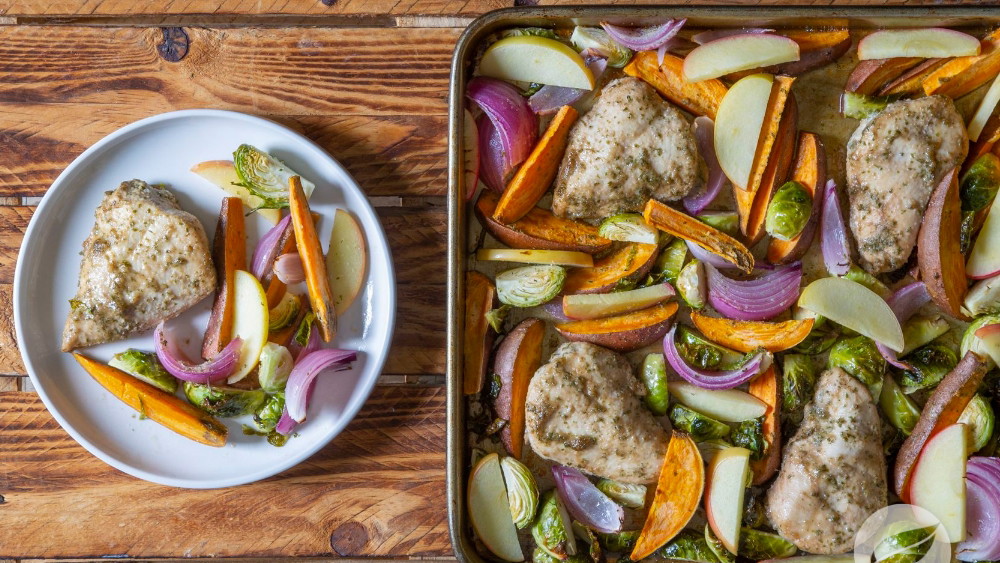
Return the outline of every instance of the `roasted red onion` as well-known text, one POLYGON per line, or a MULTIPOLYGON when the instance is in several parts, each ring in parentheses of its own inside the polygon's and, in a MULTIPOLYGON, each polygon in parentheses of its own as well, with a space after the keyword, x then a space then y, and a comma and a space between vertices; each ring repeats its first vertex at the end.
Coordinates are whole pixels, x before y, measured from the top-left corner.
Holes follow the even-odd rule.
POLYGON ((287 405, 275 427, 275 431, 280 434, 286 436, 290 434, 297 424, 288 414, 287 405))
MULTIPOLYGON (((902 326, 921 307, 931 299, 925 284, 921 282, 915 282, 899 289, 888 298, 887 302, 902 326)), ((911 369, 911 365, 898 359, 897 353, 881 343, 877 342, 877 348, 885 360, 895 367, 906 370, 911 369)))
POLYGON ((330 368, 338 369, 348 369, 349 363, 356 360, 357 355, 354 351, 331 349, 320 349, 304 355, 300 357, 290 373, 286 386, 286 408, 289 415, 294 421, 301 423, 306 419, 306 411, 310 386, 315 378, 323 371, 330 368))
POLYGON ((696 215, 702 212, 717 197, 726 181, 726 177, 717 158, 714 143, 714 122, 706 116, 699 116, 694 121, 694 131, 699 153, 705 161, 709 171, 708 178, 702 190, 683 198, 683 205, 690 215, 696 215))
POLYGON ((553 477, 560 497, 572 517, 590 529, 603 533, 616 533, 621 530, 624 517, 624 509, 612 500, 595 486, 589 479, 576 469, 560 465, 553 465, 552 470, 553 477))
POLYGON ((751 280, 735 280, 727 277, 710 264, 705 264, 708 288, 708 301, 717 311, 726 317, 739 320, 765 320, 773 318, 793 305, 799 296, 802 273, 801 262, 796 262, 779 268, 751 280))
POLYGON ((702 388, 713 390, 732 389, 747 382, 767 368, 771 360, 770 354, 765 351, 758 352, 737 369, 728 371, 712 371, 699 369, 689 366, 681 356, 676 346, 675 337, 677 325, 675 324, 664 338, 663 345, 666 361, 677 374, 687 381, 702 388))
POLYGON ((232 340, 213 358, 200 364, 194 364, 180 351, 175 342, 168 334, 164 327, 162 320, 154 332, 154 349, 158 359, 168 373, 181 380, 201 384, 213 383, 225 379, 233 373, 239 362, 242 340, 237 337, 232 340))
MULTIPOLYGON (((554 113, 564 106, 571 105, 579 100, 585 95, 591 92, 591 90, 563 87, 551 85, 545 85, 528 99, 528 104, 536 114, 545 115, 554 113)), ((602 57, 588 56, 585 59, 593 75, 596 84, 607 68, 607 59, 602 57)))
POLYGON ((297 284, 305 280, 305 276, 304 269, 300 255, 297 253, 288 253, 280 256, 274 261, 273 271, 276 277, 282 282, 289 285, 297 284))
MULTIPOLYGON (((516 87, 504 81, 485 77, 474 77, 467 86, 467 96, 480 107, 493 125, 499 137, 501 152, 505 170, 511 170, 525 160, 535 145, 538 137, 538 119, 516 87)), ((481 158, 492 158, 482 154, 482 149, 495 150, 491 143, 485 147, 481 144, 481 158)), ((484 139, 480 122, 480 140, 484 139)))
POLYGON ((484 114, 479 117, 477 124, 479 139, 480 173, 480 179, 486 186, 494 191, 501 193, 505 190, 507 180, 513 169, 508 166, 503 156, 504 152, 499 134, 490 119, 484 114))
POLYGON ((851 265, 850 252, 846 229, 834 180, 829 180, 824 188, 823 207, 821 218, 821 248, 826 268, 831 275, 840 276, 846 274, 851 265))
POLYGON ((601 22, 602 27, 612 39, 624 46, 637 51, 644 51, 658 49, 674 38, 686 22, 686 19, 676 20, 672 19, 660 25, 642 28, 625 27, 601 22))
POLYGON ((702 45, 712 41, 735 35, 754 34, 760 34, 771 33, 775 31, 774 29, 762 28, 744 28, 742 29, 720 29, 701 32, 694 35, 691 39, 697 44, 702 45))
POLYGON ((262 280, 266 274, 271 268, 281 249, 279 245, 285 234, 291 224, 291 215, 287 215, 282 219, 273 227, 266 232, 259 240, 254 250, 251 262, 251 272, 258 280, 262 280))
POLYGON ((974 456, 969 459, 966 466, 966 484, 967 492, 966 519, 967 537, 956 546, 956 559, 963 561, 987 561, 1000 559, 1000 458, 992 457, 974 456))

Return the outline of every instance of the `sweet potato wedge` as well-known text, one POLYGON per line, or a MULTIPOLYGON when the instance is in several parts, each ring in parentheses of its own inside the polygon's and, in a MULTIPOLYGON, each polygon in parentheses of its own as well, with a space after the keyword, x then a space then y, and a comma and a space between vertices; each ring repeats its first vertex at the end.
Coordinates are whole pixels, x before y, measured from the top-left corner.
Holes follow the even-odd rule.
POLYGON ((866 95, 872 95, 892 81, 898 78, 904 73, 926 60, 918 57, 897 57, 886 59, 876 59, 860 61, 848 77, 845 87, 845 91, 866 95))
POLYGON ((763 348, 771 352, 780 352, 796 346, 808 336, 814 324, 814 319, 793 320, 773 322, 769 321, 745 321, 711 317, 697 311, 691 311, 691 319, 694 325, 710 340, 725 347, 746 353, 759 348, 763 348))
POLYGON ((604 293, 612 291, 621 283, 638 279, 645 275, 651 268, 658 254, 658 246, 653 244, 629 243, 624 245, 618 250, 606 256, 595 261, 594 266, 590 268, 574 268, 568 272, 562 291, 567 294, 586 293, 604 293))
POLYGON ((563 106, 556 114, 533 150, 514 176, 501 196, 492 217, 503 224, 510 224, 520 219, 535 207, 536 203, 548 189, 554 179, 566 148, 569 133, 579 114, 572 106, 563 106))
POLYGON ((800 259, 812 244, 816 231, 821 206, 817 204, 817 193, 825 186, 827 178, 827 166, 825 150, 820 137, 816 134, 808 132, 800 132, 790 179, 799 183, 810 193, 814 202, 811 216, 801 233, 793 239, 786 241, 774 237, 770 240, 767 253, 767 261, 773 264, 785 264, 800 259))
POLYGON ((794 30, 778 32, 778 34, 792 39, 799 45, 800 53, 800 58, 796 61, 752 69, 727 75, 726 78, 734 81, 748 75, 762 72, 776 75, 797 76, 833 63, 848 51, 852 43, 849 31, 844 29, 824 31, 794 30))
POLYGON ((556 329, 566 340, 588 342, 621 352, 627 352, 643 347, 663 338, 670 328, 672 320, 678 309, 677 302, 662 303, 646 309, 618 316, 564 323, 555 325, 556 329))
POLYGON ((1000 141, 1000 108, 996 108, 987 120, 977 140, 971 143, 969 152, 962 166, 960 173, 960 177, 964 175, 975 160, 985 154, 991 152, 995 152, 997 142, 1000 141))
POLYGON ((498 202, 497 194, 484 190, 476 202, 475 212, 484 228, 494 237, 508 246, 521 249, 544 249, 580 251, 595 254, 608 250, 614 242, 598 235, 598 229, 588 224, 554 216, 549 210, 535 207, 519 220, 507 225, 493 219, 493 214, 498 202))
POLYGON ((226 443, 228 431, 226 426, 213 417, 182 399, 135 378, 125 372, 93 360, 79 354, 72 354, 78 363, 99 383, 116 397, 141 414, 182 436, 213 447, 223 447, 226 443))
POLYGON ((748 244, 755 244, 765 235, 765 222, 768 205, 774 193, 787 180, 796 148, 796 143, 798 120, 798 112, 796 100, 793 95, 788 98, 765 169, 755 193, 747 221, 746 234, 748 244))
POLYGON ((683 59, 666 53, 661 66, 657 61, 657 53, 653 51, 643 51, 635 53, 631 61, 623 70, 627 75, 639 78, 650 84, 662 96, 689 112, 697 116, 708 116, 714 120, 720 103, 728 88, 718 79, 695 82, 687 82, 683 76, 683 59))
POLYGON ((1000 29, 988 35, 981 43, 981 51, 979 56, 958 57, 952 58, 929 74, 922 80, 921 85, 925 95, 939 94, 955 99, 964 95, 994 79, 1000 71, 1000 29))
POLYGON ((903 501, 909 503, 909 482, 913 469, 926 442, 936 433, 957 421, 982 382, 985 375, 991 368, 991 362, 979 356, 970 350, 933 391, 924 406, 913 430, 900 447, 893 471, 893 484, 896 492, 903 501))
POLYGON ((893 80, 881 87, 876 94, 879 96, 894 95, 906 95, 918 93, 923 91, 922 84, 923 80, 938 68, 946 63, 948 59, 927 59, 908 70, 893 80))
MULTIPOLYGON (((760 185, 773 148, 779 141, 778 135, 785 108, 791 92, 791 87, 795 79, 792 77, 778 76, 774 79, 761 131, 755 152, 747 189, 752 199, 760 185)), ((745 219, 741 214, 741 229, 746 232, 744 225, 745 219)))
POLYGON ((962 319, 967 318, 961 312, 961 306, 968 288, 968 283, 965 273, 965 260, 960 248, 960 234, 962 217, 957 168, 945 175, 932 194, 918 233, 917 253, 920 276, 935 303, 943 310, 955 318, 962 319))
POLYGON ((227 196, 222 202, 213 243, 213 258, 216 268, 218 282, 213 306, 204 337, 202 349, 202 356, 207 359, 214 358, 228 343, 232 328, 235 301, 233 293, 233 280, 236 270, 247 270, 246 238, 242 199, 227 196))
POLYGON ((307 199, 298 176, 292 176, 289 181, 289 202, 297 250, 302 260, 310 304, 318 325, 320 334, 324 342, 331 342, 337 331, 337 314, 329 282, 325 260, 307 199))
POLYGON ((781 393, 782 389, 776 366, 772 363, 770 367, 760 375, 749 383, 747 392, 767 404, 762 427, 763 436, 767 443, 766 449, 763 457, 758 460, 751 460, 750 465, 753 475, 752 485, 758 486, 766 482, 777 473, 781 463, 781 452, 782 440, 780 424, 780 412, 782 400, 781 393))
POLYGON ((468 271, 465 277, 465 318, 463 338, 463 390, 465 394, 474 394, 479 392, 482 388, 486 373, 490 350, 495 336, 486 316, 493 307, 495 299, 495 287, 492 281, 480 272, 468 271))
POLYGON ((672 434, 659 475, 656 489, 640 535, 630 556, 631 561, 638 561, 647 557, 676 536, 690 520, 699 506, 705 483, 704 462, 696 445, 689 435, 675 430, 672 434))
POLYGON ((500 433, 501 441, 510 455, 521 459, 524 441, 525 419, 525 402, 529 383, 536 370, 541 366, 542 344, 545 334, 545 322, 536 318, 526 318, 510 331, 500 344, 493 362, 493 370, 501 382, 500 390, 494 402, 494 406, 497 416, 507 421, 500 433))
POLYGON ((708 225, 655 200, 649 199, 644 209, 643 215, 647 223, 674 236, 690 241, 713 253, 723 257, 737 265, 740 269, 750 274, 754 267, 754 257, 743 244, 726 234, 708 225))

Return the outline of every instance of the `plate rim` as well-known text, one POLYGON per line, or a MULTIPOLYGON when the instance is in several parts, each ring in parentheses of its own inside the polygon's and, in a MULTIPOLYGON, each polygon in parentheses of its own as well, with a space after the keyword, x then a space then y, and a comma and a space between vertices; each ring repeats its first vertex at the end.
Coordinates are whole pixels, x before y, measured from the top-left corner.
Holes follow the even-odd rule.
POLYGON ((76 442, 91 454, 117 470, 148 482, 179 488, 198 489, 214 489, 249 484, 272 477, 303 462, 328 445, 343 432, 367 402, 379 380, 391 347, 395 331, 397 292, 395 272, 391 250, 384 228, 368 196, 343 164, 320 145, 305 135, 271 119, 238 111, 205 108, 177 110, 156 114, 127 124, 113 131, 91 145, 62 170, 42 196, 25 230, 15 265, 12 295, 15 333, 18 351, 28 376, 49 413, 76 442), (94 154, 134 131, 164 122, 193 117, 233 119, 246 122, 267 128, 280 130, 315 149, 324 156, 350 180, 350 186, 362 196, 363 203, 374 218, 374 231, 386 249, 386 281, 390 290, 384 297, 389 302, 385 340, 378 354, 369 356, 376 375, 353 406, 348 402, 334 430, 328 437, 318 440, 299 454, 287 458, 268 468, 238 477, 199 479, 167 476, 138 468, 108 453, 88 440, 54 407, 34 368, 23 336, 21 302, 25 297, 23 293, 22 264, 29 252, 23 252, 31 240, 37 223, 34 218, 44 215, 54 193, 67 189, 63 187, 64 178, 87 163, 94 154))

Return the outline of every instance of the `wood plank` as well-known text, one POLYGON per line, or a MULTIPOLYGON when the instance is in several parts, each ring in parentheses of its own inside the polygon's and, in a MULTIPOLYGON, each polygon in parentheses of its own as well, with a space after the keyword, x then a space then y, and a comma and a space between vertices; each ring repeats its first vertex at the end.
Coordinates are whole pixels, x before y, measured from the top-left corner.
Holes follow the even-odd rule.
POLYGON ((0 485, 5 520, 18 524, 0 527, 0 558, 41 557, 174 557, 181 553, 188 557, 371 556, 450 556, 444 490, 445 389, 416 386, 378 386, 358 416, 338 438, 307 461, 275 477, 253 485, 209 491, 174 489, 146 483, 110 468, 75 443, 50 416, 36 396, 26 393, 6 393, 0 396, 0 485))
POLYGON ((229 17, 244 15, 267 15, 271 14, 320 16, 327 15, 438 15, 442 16, 463 15, 477 15, 492 10, 511 5, 511 1, 495 0, 314 0, 150 0, 139 2, 132 0, 92 0, 85 2, 66 0, 11 0, 5 9, 0 9, 0 15, 15 16, 45 16, 56 17, 81 16, 155 16, 179 14, 205 14, 229 17))

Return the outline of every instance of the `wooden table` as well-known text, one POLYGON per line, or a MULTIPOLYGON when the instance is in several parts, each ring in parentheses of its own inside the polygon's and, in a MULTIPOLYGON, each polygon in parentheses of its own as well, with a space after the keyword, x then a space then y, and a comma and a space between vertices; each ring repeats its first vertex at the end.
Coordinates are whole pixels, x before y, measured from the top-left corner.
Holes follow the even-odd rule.
POLYGON ((507 5, 537 2, 505 0, 0 0, 0 559, 75 558, 323 557, 451 558, 445 510, 444 441, 445 431, 444 348, 445 344, 446 118, 450 56, 458 35, 475 16, 507 5), (375 204, 391 244, 399 284, 397 326, 383 377, 363 410, 342 435, 306 462, 275 477, 253 485, 213 491, 180 490, 146 483, 112 469, 77 445, 50 416, 30 386, 15 343, 11 303, 14 266, 24 230, 39 199, 60 171, 88 146, 126 123, 162 112, 187 108, 222 108, 260 115, 282 122, 316 140, 348 168, 375 204))

